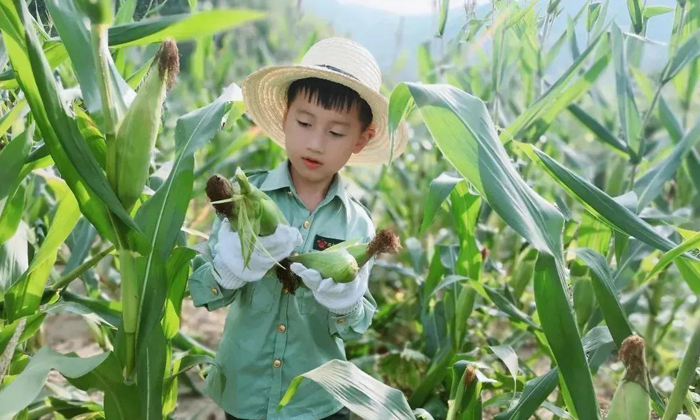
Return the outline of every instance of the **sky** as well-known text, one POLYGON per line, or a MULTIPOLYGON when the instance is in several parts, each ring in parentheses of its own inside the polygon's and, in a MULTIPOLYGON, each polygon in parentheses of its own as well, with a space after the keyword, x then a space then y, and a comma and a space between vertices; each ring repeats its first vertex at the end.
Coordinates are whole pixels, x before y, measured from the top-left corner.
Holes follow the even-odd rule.
MULTIPOLYGON (((403 15, 417 15, 433 13, 435 9, 435 0, 337 0, 342 4, 354 4, 377 9, 403 15)), ((455 8, 461 8, 464 4, 463 0, 454 0, 450 2, 450 9, 455 8)), ((477 0, 477 3, 483 3, 489 0, 477 0)))

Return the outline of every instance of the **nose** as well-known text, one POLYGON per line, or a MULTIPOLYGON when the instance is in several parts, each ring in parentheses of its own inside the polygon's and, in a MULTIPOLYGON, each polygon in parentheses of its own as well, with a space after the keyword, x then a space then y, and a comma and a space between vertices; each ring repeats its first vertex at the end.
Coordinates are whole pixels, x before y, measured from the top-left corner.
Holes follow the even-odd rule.
POLYGON ((314 130, 309 136, 307 144, 307 149, 312 152, 318 154, 323 154, 325 150, 325 144, 324 133, 319 130, 314 130))

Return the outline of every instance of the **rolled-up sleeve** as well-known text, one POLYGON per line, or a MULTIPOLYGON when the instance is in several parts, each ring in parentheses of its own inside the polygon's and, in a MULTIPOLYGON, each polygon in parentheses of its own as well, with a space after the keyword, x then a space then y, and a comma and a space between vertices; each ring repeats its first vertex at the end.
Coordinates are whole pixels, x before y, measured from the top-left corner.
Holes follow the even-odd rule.
POLYGON ((216 271, 212 262, 214 255, 215 246, 218 241, 218 232, 221 221, 217 218, 213 224, 212 229, 212 233, 203 248, 203 252, 196 256, 193 262, 194 271, 188 281, 190 293, 195 307, 205 307, 210 311, 224 307, 232 303, 238 293, 238 289, 227 289, 222 287, 216 280, 215 276, 219 275, 216 271))

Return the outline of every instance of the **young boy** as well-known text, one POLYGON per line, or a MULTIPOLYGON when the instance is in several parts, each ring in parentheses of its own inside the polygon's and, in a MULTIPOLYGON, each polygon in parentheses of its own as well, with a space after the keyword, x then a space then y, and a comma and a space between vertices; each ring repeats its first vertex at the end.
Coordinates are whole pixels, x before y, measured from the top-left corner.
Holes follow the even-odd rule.
MULTIPOLYGON (((273 171, 252 175, 249 181, 275 200, 291 226, 279 226, 274 234, 257 239, 278 262, 293 254, 319 251, 344 240, 359 238, 368 242, 376 230, 366 209, 347 195, 338 171, 345 165, 377 165, 388 162, 391 148, 388 127, 388 102, 380 93, 381 73, 374 57, 361 45, 343 38, 330 38, 318 42, 305 54, 300 65, 267 67, 250 75, 241 87, 249 116, 276 142, 285 147, 288 158, 273 171)), ((239 237, 226 220, 214 222, 208 245, 213 258, 199 267, 190 278, 190 289, 195 304, 212 310, 231 304, 213 369, 207 378, 206 392, 225 410, 228 419, 309 420, 349 418, 349 412, 328 393, 311 381, 303 381, 292 401, 277 413, 276 409, 292 379, 333 359, 346 360, 343 340, 359 337, 370 325, 376 306, 367 286, 372 261, 363 267, 351 283, 337 283, 296 262, 289 269, 299 276, 305 285, 290 293, 275 276, 274 261, 256 249, 248 268, 243 269, 239 237)), ((407 138, 407 126, 403 122, 394 138, 394 158, 403 152, 407 138)))

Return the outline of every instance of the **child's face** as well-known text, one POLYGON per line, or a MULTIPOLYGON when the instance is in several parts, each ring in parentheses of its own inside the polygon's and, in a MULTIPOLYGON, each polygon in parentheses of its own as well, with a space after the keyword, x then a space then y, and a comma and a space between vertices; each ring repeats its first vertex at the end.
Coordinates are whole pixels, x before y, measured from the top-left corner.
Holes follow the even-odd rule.
POLYGON ((314 183, 328 180, 345 165, 353 153, 359 153, 373 136, 375 132, 372 125, 363 131, 357 106, 353 104, 352 108, 347 112, 326 109, 316 103, 315 99, 310 101, 306 92, 302 91, 297 95, 287 111, 283 123, 286 151, 292 165, 300 177, 307 181, 314 183))

